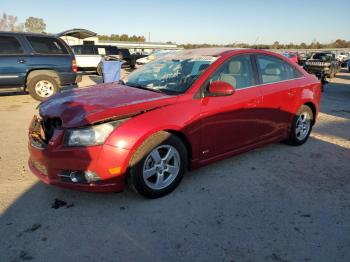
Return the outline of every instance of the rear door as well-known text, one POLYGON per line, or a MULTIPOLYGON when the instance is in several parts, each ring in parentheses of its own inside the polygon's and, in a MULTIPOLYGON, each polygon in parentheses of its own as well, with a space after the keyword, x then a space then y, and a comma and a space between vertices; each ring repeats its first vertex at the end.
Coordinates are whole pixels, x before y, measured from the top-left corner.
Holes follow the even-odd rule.
POLYGON ((300 79, 303 75, 295 67, 298 65, 292 65, 281 59, 274 56, 258 54, 254 57, 256 58, 256 63, 259 74, 260 89, 262 94, 262 108, 265 113, 260 116, 265 122, 266 120, 268 130, 266 139, 277 140, 286 136, 292 119, 295 113, 295 107, 298 102, 300 79))
POLYGON ((28 65, 32 69, 51 69, 63 75, 72 73, 72 61, 74 58, 74 56, 68 48, 58 39, 54 37, 40 36, 24 36, 33 50, 33 54, 28 61, 28 65))
POLYGON ((0 38, 0 87, 22 86, 23 85, 27 69, 27 62, 28 58, 23 47, 20 43, 20 39, 16 36, 12 35, 1 35, 0 38))

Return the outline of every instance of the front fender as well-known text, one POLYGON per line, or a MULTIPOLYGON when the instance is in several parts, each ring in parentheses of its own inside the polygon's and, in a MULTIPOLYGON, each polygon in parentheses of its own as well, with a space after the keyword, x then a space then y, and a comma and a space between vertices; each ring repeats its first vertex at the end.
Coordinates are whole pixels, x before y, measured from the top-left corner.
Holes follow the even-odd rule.
POLYGON ((189 141, 192 154, 192 158, 196 158, 198 155, 198 151, 200 143, 200 129, 199 127, 200 123, 199 118, 200 108, 199 101, 191 100, 191 101, 179 103, 163 107, 135 116, 118 127, 114 131, 107 140, 106 144, 129 150, 130 153, 129 160, 139 146, 150 136, 160 131, 173 131, 181 133, 189 141))

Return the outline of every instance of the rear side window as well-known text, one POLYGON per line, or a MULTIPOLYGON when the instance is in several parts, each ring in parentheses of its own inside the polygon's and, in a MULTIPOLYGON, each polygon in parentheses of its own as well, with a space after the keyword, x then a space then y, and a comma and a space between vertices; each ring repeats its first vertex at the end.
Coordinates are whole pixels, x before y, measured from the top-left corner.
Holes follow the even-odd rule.
POLYGON ((75 46, 71 47, 71 48, 74 54, 81 55, 82 53, 82 47, 80 46, 75 46))
POLYGON ((280 59, 271 56, 263 55, 257 55, 257 60, 258 66, 260 70, 261 75, 262 83, 265 84, 283 81, 298 78, 302 76, 302 74, 296 69, 295 68, 284 61, 280 59))
POLYGON ((35 52, 42 54, 68 54, 67 50, 64 46, 58 39, 47 37, 27 36, 27 39, 31 45, 35 52))
POLYGON ((23 54, 23 50, 20 44, 16 38, 11 36, 0 36, 0 54, 23 54))

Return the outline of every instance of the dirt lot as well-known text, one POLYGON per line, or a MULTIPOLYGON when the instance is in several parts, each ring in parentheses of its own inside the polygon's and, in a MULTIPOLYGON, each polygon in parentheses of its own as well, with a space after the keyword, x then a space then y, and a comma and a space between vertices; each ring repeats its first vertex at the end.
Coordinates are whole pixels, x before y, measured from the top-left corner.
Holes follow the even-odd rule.
MULTIPOLYGON (((322 111, 309 141, 301 147, 292 147, 282 144, 274 144, 188 173, 177 190, 170 195, 156 200, 146 200, 128 191, 122 193, 99 194, 76 192, 45 185, 33 176, 27 169, 27 144, 26 129, 38 103, 25 94, 0 95, 0 261, 164 261, 271 261, 275 262, 296 261, 343 261, 350 262, 350 73, 341 73, 326 88, 323 94, 322 111), (63 200, 62 206, 53 206, 55 199, 63 200)), ((84 85, 100 81, 97 76, 84 76, 84 85)))

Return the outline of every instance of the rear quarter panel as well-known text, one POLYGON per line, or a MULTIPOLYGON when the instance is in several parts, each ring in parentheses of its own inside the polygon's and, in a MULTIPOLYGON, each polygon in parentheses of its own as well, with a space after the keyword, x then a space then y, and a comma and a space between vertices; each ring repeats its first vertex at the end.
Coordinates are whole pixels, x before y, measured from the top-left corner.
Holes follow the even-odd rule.
POLYGON ((298 96, 299 98, 299 103, 297 103, 297 108, 294 109, 295 114, 299 109, 301 105, 309 103, 313 105, 314 105, 315 112, 314 120, 316 121, 317 116, 320 109, 321 94, 321 90, 322 86, 321 82, 314 76, 306 73, 306 77, 299 80, 299 92, 298 96))

